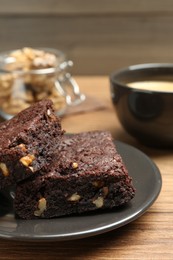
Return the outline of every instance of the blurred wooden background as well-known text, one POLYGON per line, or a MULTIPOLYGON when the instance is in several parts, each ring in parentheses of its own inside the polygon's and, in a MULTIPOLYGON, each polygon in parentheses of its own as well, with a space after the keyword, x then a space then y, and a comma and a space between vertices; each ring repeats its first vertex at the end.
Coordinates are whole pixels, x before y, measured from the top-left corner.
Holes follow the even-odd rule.
POLYGON ((0 51, 24 47, 51 47, 60 49, 66 52, 69 58, 74 61, 73 73, 80 75, 90 75, 94 74, 101 75, 105 75, 109 74, 114 70, 132 64, 148 62, 173 62, 173 0, 73 0, 0 0, 0 51))

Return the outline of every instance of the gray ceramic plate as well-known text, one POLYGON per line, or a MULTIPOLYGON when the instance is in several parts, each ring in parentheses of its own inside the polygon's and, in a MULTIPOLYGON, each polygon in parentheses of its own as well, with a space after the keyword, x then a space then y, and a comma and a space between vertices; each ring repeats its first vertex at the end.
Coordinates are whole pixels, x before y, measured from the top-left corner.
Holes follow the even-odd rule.
POLYGON ((12 208, 12 202, 2 194, 0 194, 1 205, 0 208, 0 237, 9 239, 38 241, 42 240, 69 240, 82 238, 100 234, 106 232, 116 229, 133 221, 139 217, 151 206, 158 196, 160 192, 162 182, 160 172, 153 162, 143 153, 135 148, 126 144, 120 142, 116 142, 116 146, 124 161, 128 169, 130 175, 132 176, 134 185, 136 189, 136 196, 129 204, 123 207, 109 211, 100 212, 79 216, 74 216, 45 220, 16 220, 12 208))

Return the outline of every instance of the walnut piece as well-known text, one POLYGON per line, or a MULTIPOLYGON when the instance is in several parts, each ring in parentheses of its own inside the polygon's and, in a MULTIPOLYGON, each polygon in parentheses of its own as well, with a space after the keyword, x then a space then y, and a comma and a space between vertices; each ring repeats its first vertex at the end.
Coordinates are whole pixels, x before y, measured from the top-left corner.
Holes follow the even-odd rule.
POLYGON ((72 168, 75 169, 79 168, 78 167, 78 163, 77 162, 73 162, 72 164, 72 168))
POLYGON ((22 143, 17 146, 24 152, 28 151, 27 150, 25 144, 22 144, 22 143))
POLYGON ((38 210, 34 211, 34 215, 39 217, 39 215, 40 217, 45 210, 46 210, 47 204, 46 199, 45 198, 41 198, 38 202, 38 210))
POLYGON ((51 110, 49 109, 47 109, 47 115, 50 116, 51 114, 51 110))
POLYGON ((101 208, 104 204, 104 202, 103 197, 99 196, 98 198, 93 201, 93 205, 94 203, 97 208, 101 208))
POLYGON ((6 164, 1 162, 0 165, 0 169, 2 172, 2 173, 5 177, 9 175, 9 171, 6 165, 6 164))
POLYGON ((35 158, 35 156, 30 154, 29 154, 25 156, 20 159, 20 161, 24 166, 28 166, 32 163, 35 158))
POLYGON ((29 169, 33 172, 34 172, 34 168, 31 166, 29 166, 29 169))
POLYGON ((52 121, 56 120, 56 116, 52 113, 50 109, 47 109, 47 115, 51 120, 52 118, 52 121))
POLYGON ((66 200, 73 202, 79 201, 81 197, 78 193, 77 195, 77 192, 73 194, 66 200))

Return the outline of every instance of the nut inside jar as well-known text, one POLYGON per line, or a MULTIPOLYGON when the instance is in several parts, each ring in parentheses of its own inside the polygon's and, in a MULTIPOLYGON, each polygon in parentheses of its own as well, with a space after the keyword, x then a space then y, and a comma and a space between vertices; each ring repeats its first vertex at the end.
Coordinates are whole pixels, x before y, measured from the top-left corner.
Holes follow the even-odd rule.
POLYGON ((55 50, 49 49, 42 49, 22 48, 24 49, 12 51, 0 56, 0 67, 1 71, 0 76, 0 104, 2 112, 12 116, 31 105, 33 103, 41 100, 45 98, 51 99, 53 101, 55 110, 59 111, 63 110, 66 106, 66 96, 59 92, 55 83, 58 81, 58 77, 63 78, 66 74, 66 69, 69 63, 67 62, 67 66, 61 66, 61 64, 65 63, 65 58, 64 54, 55 50))

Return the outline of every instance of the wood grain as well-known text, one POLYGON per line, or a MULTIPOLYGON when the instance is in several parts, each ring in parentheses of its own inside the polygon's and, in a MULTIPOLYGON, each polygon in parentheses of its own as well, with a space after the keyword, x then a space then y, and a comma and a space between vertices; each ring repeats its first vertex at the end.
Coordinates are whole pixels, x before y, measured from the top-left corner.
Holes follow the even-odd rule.
POLYGON ((161 171, 163 182, 162 190, 156 202, 148 209, 146 213, 135 221, 121 228, 98 236, 78 240, 62 242, 34 243, 30 242, 14 241, 0 239, 0 259, 8 260, 12 259, 16 260, 21 259, 26 260, 39 258, 43 260, 63 259, 82 260, 80 259, 91 260, 105 260, 122 259, 156 260, 173 259, 173 205, 172 201, 173 195, 173 150, 166 150, 150 148, 143 145, 127 134, 121 126, 113 109, 110 98, 109 87, 109 82, 107 77, 75 77, 82 91, 87 95, 91 95, 105 104, 106 106, 104 110, 99 110, 81 114, 72 115, 62 118, 62 124, 65 129, 70 132, 77 132, 96 129, 105 130, 109 130, 116 139, 120 140, 136 147, 147 154, 157 165, 161 171))
POLYGON ((0 9, 0 13, 5 14, 20 14, 18 15, 25 14, 75 14, 73 15, 80 14, 96 14, 96 15, 108 13, 113 13, 117 14, 122 13, 133 13, 137 12, 142 13, 152 13, 150 12, 159 13, 168 12, 173 11, 172 1, 170 0, 161 1, 157 0, 133 0, 129 1, 125 0, 88 0, 87 2, 79 0, 57 0, 59 1, 53 0, 29 0, 31 1, 25 0, 1 0, 0 3, 1 8, 0 9))

